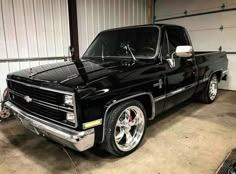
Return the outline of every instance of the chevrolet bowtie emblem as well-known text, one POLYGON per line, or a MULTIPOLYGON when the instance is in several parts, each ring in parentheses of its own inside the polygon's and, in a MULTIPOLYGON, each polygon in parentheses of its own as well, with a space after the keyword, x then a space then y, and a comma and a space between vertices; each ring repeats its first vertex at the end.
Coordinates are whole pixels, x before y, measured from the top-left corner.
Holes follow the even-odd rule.
POLYGON ((28 97, 30 96, 26 96, 25 95, 24 100, 28 103, 32 102, 32 98, 28 97))

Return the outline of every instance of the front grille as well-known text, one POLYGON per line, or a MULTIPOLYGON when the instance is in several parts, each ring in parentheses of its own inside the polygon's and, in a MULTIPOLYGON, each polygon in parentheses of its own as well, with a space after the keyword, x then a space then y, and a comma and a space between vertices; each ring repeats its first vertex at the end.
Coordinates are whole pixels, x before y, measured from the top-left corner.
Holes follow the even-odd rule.
POLYGON ((70 122, 66 121, 66 113, 69 112, 73 112, 72 108, 62 109, 64 101, 63 102, 64 96, 64 94, 51 91, 43 89, 40 89, 33 86, 29 86, 28 84, 23 84, 8 80, 8 86, 10 94, 10 99, 12 103, 13 103, 21 109, 33 115, 47 120, 52 121, 66 125, 70 126, 75 127, 75 124, 70 122), (31 102, 27 102, 24 98, 25 96, 29 96, 32 100, 31 102))
POLYGON ((32 98, 44 101, 50 103, 54 104, 59 105, 63 103, 63 94, 59 94, 55 92, 44 90, 36 88, 31 88, 33 87, 28 86, 15 82, 11 81, 10 83, 9 81, 9 88, 14 91, 26 96, 26 95, 31 97, 32 98))
POLYGON ((12 102, 20 108, 29 112, 33 114, 35 114, 40 117, 44 117, 48 119, 52 119, 57 121, 61 121, 61 122, 65 120, 65 112, 54 109, 52 109, 48 107, 43 106, 36 103, 28 103, 22 98, 18 96, 14 95, 12 95, 12 102))

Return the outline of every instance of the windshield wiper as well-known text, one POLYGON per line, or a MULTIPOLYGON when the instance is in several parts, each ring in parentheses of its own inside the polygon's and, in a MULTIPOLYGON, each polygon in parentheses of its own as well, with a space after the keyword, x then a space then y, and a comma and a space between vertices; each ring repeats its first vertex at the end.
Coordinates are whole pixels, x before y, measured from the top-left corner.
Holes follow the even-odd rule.
POLYGON ((121 43, 120 47, 121 45, 121 48, 125 49, 126 53, 127 53, 128 50, 134 62, 137 60, 134 55, 129 45, 130 44, 127 44, 121 43))

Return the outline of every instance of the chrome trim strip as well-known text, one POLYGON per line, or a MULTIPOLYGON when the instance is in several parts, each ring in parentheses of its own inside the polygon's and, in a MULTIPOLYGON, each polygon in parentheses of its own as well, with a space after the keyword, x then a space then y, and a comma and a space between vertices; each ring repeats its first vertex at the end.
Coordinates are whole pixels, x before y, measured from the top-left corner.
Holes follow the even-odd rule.
POLYGON ((168 93, 155 98, 154 99, 155 102, 157 102, 169 97, 170 97, 179 93, 187 90, 193 87, 197 86, 197 84, 199 83, 195 82, 194 83, 178 89, 168 93))
POLYGON ((157 102, 162 100, 166 98, 166 95, 162 95, 153 99, 155 100, 153 101, 157 102))
POLYGON ((77 109, 76 101, 75 94, 72 95, 73 100, 73 104, 74 108, 73 107, 75 118, 75 127, 78 127, 78 122, 77 109))
POLYGON ((20 114, 22 114, 29 118, 30 118, 43 123, 44 124, 49 125, 47 126, 57 127, 62 130, 69 131, 73 130, 71 129, 66 127, 50 122, 49 122, 45 120, 35 116, 24 111, 16 106, 16 105, 9 101, 8 101, 4 104, 6 104, 6 106, 10 108, 14 111, 20 114))
POLYGON ((12 103, 8 101, 4 104, 9 108, 12 109, 16 114, 17 112, 17 117, 21 120, 22 124, 27 123, 33 128, 26 127, 30 130, 33 130, 33 132, 38 134, 38 133, 46 136, 58 142, 67 146, 69 142, 70 143, 69 147, 76 149, 74 150, 82 151, 86 150, 94 146, 95 138, 95 132, 94 128, 83 131, 80 132, 75 130, 60 126, 36 117, 20 109, 12 103))
POLYGON ((35 88, 49 91, 63 94, 73 95, 75 93, 64 91, 58 90, 44 87, 38 86, 31 84, 26 83, 11 79, 7 79, 5 80, 10 81, 21 84, 26 86, 35 88))
POLYGON ((113 103, 109 105, 106 109, 104 116, 103 123, 103 131, 102 140, 99 142, 103 142, 105 137, 105 133, 106 123, 108 112, 110 108, 119 103, 139 96, 147 95, 149 96, 151 100, 152 110, 152 115, 150 119, 153 119, 155 116, 155 104, 152 94, 148 92, 144 92, 142 93, 136 94, 122 99, 113 101, 113 103))
POLYGON ((222 75, 224 75, 228 73, 228 70, 226 70, 222 72, 222 75))
POLYGON ((206 78, 199 80, 199 83, 201 83, 205 82, 209 80, 208 76, 207 78, 206 78))
POLYGON ((167 98, 177 94, 186 90, 184 86, 183 88, 180 88, 171 92, 167 94, 166 95, 167 98))
POLYGON ((57 110, 68 113, 69 112, 74 112, 74 111, 70 109, 69 111, 69 109, 67 110, 61 109, 59 105, 56 109, 54 106, 51 106, 37 101, 37 99, 33 99, 33 101, 31 102, 33 102, 46 107, 57 110))

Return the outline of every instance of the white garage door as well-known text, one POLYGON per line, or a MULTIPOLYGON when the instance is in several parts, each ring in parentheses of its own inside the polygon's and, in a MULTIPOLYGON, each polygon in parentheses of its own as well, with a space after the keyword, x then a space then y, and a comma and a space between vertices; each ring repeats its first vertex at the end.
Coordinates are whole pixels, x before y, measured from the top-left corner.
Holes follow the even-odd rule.
POLYGON ((232 90, 236 90, 236 28, 236 0, 227 0, 223 1, 217 0, 206 1, 202 0, 181 0, 174 2, 171 0, 158 0, 156 4, 155 9, 156 23, 167 23, 181 25, 186 27, 190 34, 193 44, 195 51, 217 51, 221 47, 224 52, 226 50, 229 61, 229 68, 228 81, 220 83, 220 88, 232 90))

